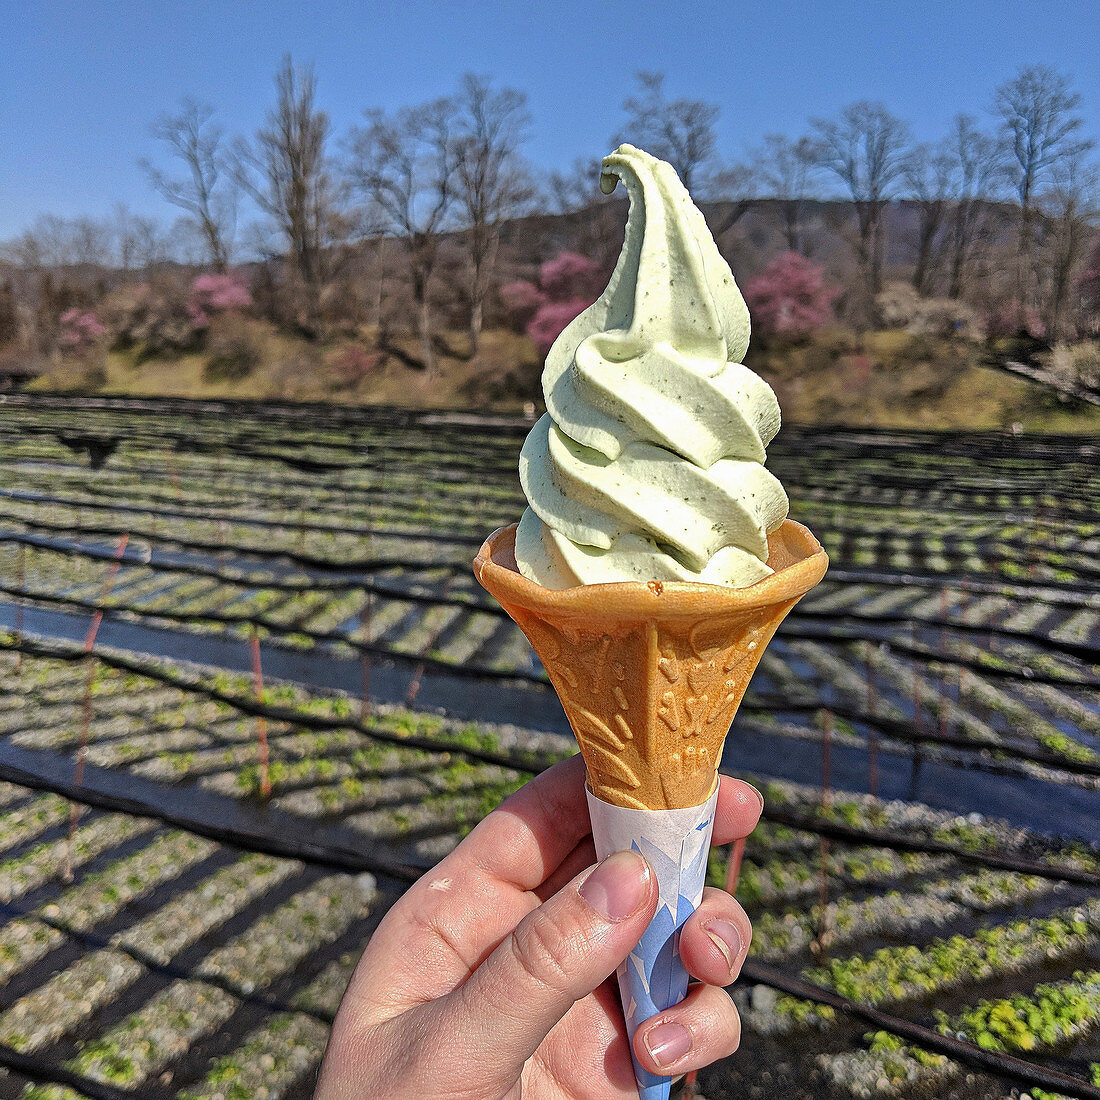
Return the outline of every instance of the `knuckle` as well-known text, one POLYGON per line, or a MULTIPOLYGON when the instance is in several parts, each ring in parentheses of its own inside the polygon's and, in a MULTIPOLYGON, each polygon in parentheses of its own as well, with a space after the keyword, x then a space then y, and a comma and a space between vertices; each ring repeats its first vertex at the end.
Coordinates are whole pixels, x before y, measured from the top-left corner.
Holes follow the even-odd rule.
POLYGON ((569 995, 574 984, 568 959, 575 953, 576 930, 563 921, 549 913, 538 911, 511 934, 510 941, 513 955, 520 970, 534 985, 548 989, 558 995, 569 995))
POLYGON ((723 990, 716 987, 709 987, 698 997, 685 1018, 681 1020, 696 1036, 698 1049, 710 1060, 726 1057, 737 1050, 741 1040, 741 1022, 732 998, 723 990))
POLYGON ((723 1056, 734 1053, 739 1048, 741 1037, 741 1023, 738 1011, 731 998, 726 996, 718 1011, 712 1025, 716 1045, 721 1048, 723 1056))

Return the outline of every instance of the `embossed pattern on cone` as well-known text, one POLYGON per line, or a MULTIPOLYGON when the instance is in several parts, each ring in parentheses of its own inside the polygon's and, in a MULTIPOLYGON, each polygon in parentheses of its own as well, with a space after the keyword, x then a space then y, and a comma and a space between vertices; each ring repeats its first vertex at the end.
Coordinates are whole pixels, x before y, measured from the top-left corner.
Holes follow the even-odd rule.
POLYGON ((497 531, 486 540, 474 563, 474 574, 526 634, 551 678, 584 755, 590 788, 597 797, 616 805, 644 809, 681 808, 701 804, 710 795, 726 735, 754 670, 779 624, 798 600, 821 580, 827 567, 826 554, 809 530, 789 519, 769 537, 769 564, 775 573, 756 584, 741 589, 687 582, 620 582, 551 590, 521 576, 514 560, 515 525, 497 531))

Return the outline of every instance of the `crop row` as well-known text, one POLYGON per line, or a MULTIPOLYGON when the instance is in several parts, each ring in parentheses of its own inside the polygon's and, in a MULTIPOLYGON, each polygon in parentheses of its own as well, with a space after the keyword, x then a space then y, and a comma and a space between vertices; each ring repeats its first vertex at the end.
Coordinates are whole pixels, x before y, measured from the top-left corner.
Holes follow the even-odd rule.
POLYGON ((955 936, 915 946, 882 948, 869 957, 856 956, 830 960, 825 966, 807 971, 806 979, 833 989, 845 996, 863 1003, 895 1002, 925 996, 966 983, 982 981, 994 975, 1011 973, 1039 961, 1062 957, 1080 951, 1096 941, 1100 926, 1100 899, 1047 917, 1013 921, 980 929, 972 936, 955 936))
MULTIPOLYGON (((4 520, 20 529, 62 534, 69 531, 118 536, 126 532, 137 540, 227 551, 243 555, 292 554, 327 559, 336 567, 377 556, 387 542, 410 551, 408 538, 443 543, 459 534, 475 541, 492 529, 518 518, 524 502, 514 495, 494 502, 480 490, 464 504, 459 489, 416 482, 390 485, 365 514, 340 516, 335 524, 316 512, 317 506, 282 509, 286 522, 279 524, 278 511, 262 506, 254 515, 227 512, 223 506, 212 515, 201 506, 165 516, 139 509, 118 511, 50 499, 16 499, 10 495, 2 501, 4 520)), ((1032 535, 1014 539, 1002 524, 991 523, 963 536, 952 522, 932 514, 901 527, 899 516, 882 516, 878 508, 869 517, 848 516, 847 528, 796 507, 794 514, 812 526, 838 565, 852 569, 869 569, 951 576, 968 572, 1063 586, 1080 580, 1095 585, 1095 538, 1065 537, 1045 546, 1032 535), (946 523, 945 533, 937 534, 936 523, 946 523)))
MULTIPOLYGON (((939 1031, 972 1042, 986 1050, 1033 1055, 1039 1052, 1062 1049, 1094 1031, 1100 1021, 1100 971, 1076 972, 1071 980, 1038 985, 1033 991, 979 1002, 952 1016, 939 1010, 936 1014, 939 1031)), ((868 1049, 820 1059, 834 1082, 848 1087, 857 1096, 892 1094, 909 1087, 933 1088, 937 1081, 959 1074, 961 1066, 944 1056, 925 1051, 883 1031, 868 1035, 868 1049)), ((1028 1091, 1033 1100, 1065 1100, 1057 1094, 1033 1087, 1028 1091)), ((1100 1086, 1100 1062, 1088 1067, 1092 1083, 1100 1086)))
MULTIPOLYGON (((1040 509, 1039 523, 1078 498, 1088 516, 1089 464, 1082 448, 1070 449, 1053 439, 1009 442, 989 436, 956 441, 956 446, 899 450, 897 435, 882 433, 876 446, 866 435, 816 433, 811 441, 790 430, 772 448, 773 464, 782 478, 812 495, 828 470, 826 497, 854 504, 852 490, 898 508, 920 501, 927 513, 942 514, 945 495, 961 490, 967 511, 1040 509), (996 481, 998 470, 1004 470, 1004 492, 988 493, 987 487, 996 481), (965 457, 981 454, 979 479, 965 457), (1041 465, 1032 453, 1037 446, 1043 446, 1041 465)), ((263 445, 238 437, 213 454, 203 451, 190 460, 182 443, 188 438, 169 423, 153 428, 154 417, 131 415, 125 428, 66 430, 55 407, 38 413, 27 411, 6 442, 14 458, 71 464, 81 438, 100 438, 116 442, 119 452, 110 459, 116 477, 127 469, 119 457, 129 451, 149 456, 146 464, 133 469, 134 480, 157 478, 168 484, 218 470, 255 485, 257 466, 278 470, 280 482, 303 474, 280 460, 280 456, 322 463, 342 452, 395 477, 438 455, 467 479, 477 470, 510 476, 514 487, 514 457, 523 429, 519 424, 514 432, 460 432, 422 427, 410 436, 408 426, 366 429, 359 443, 353 434, 337 441, 334 433, 323 450, 312 449, 310 424, 287 425, 263 445), (254 456, 244 461, 232 459, 233 452, 254 456)), ((354 479, 356 468, 342 468, 310 481, 354 479)), ((201 438, 206 430, 199 421, 188 427, 191 438, 201 438)))
MULTIPOLYGON (((22 408, 10 403, 5 411, 13 435, 22 439, 35 434, 45 443, 66 438, 73 445, 80 436, 117 440, 121 446, 153 448, 166 442, 184 454, 190 442, 208 453, 212 446, 232 452, 278 449, 291 436, 315 454, 342 454, 353 458, 381 446, 406 444, 411 449, 422 447, 425 439, 445 440, 453 450, 468 446, 471 454, 482 456, 503 438, 519 440, 526 427, 518 422, 508 431, 497 421, 490 427, 469 419, 460 425, 444 416, 424 417, 374 409, 332 417, 326 409, 314 408, 305 416, 288 412, 275 415, 263 406, 247 406, 226 417, 225 410, 161 402, 158 411, 149 403, 128 409, 122 401, 91 407, 86 401, 80 409, 37 399, 22 399, 22 408)), ((1075 441, 1060 437, 1007 437, 994 433, 956 433, 948 440, 937 436, 933 447, 928 433, 880 431, 808 431, 787 427, 776 446, 791 443, 792 460, 821 457, 845 471, 856 453, 869 465, 884 461, 891 470, 906 469, 919 473, 940 469, 956 470, 961 480, 973 476, 966 460, 982 455, 992 467, 1011 471, 1014 486, 1040 479, 1042 465, 1061 466, 1087 477, 1087 466, 1075 441)))
MULTIPOLYGON (((833 951, 838 945, 883 934, 895 938, 919 929, 925 930, 959 920, 964 914, 1019 906, 1058 889, 1057 884, 1033 877, 982 870, 976 873, 922 883, 916 888, 904 892, 895 889, 861 900, 843 896, 834 902, 780 913, 768 910, 753 925, 753 949, 760 957, 771 960, 789 957, 817 945, 833 951)), ((816 876, 810 874, 810 883, 816 886, 816 876)))
MULTIPOLYGON (((765 659, 745 711, 751 713, 755 697, 811 697, 783 666, 792 654, 814 668, 820 686, 814 693, 863 726, 912 720, 914 731, 929 744, 947 732, 961 746, 1003 752, 1011 760, 1019 746, 1030 743, 1034 761, 1095 763, 1096 751, 1071 730, 1079 722, 1095 728, 1093 712, 1068 688, 1046 697, 1053 706, 1037 707, 1033 691, 1021 698, 1022 684, 1001 675, 1001 666, 1012 658, 1012 667, 1071 684, 1081 665, 1044 653, 1032 644, 1008 643, 994 653, 953 634, 948 649, 941 640, 926 656, 918 646, 905 662, 883 644, 870 641, 860 649, 797 638, 798 618, 786 630, 790 642, 777 641, 765 659), (964 662, 967 667, 951 669, 952 660, 964 662)), ((423 656, 459 670, 475 668, 526 673, 531 668, 529 650, 523 637, 500 616, 463 607, 473 582, 440 572, 422 574, 422 583, 407 586, 417 600, 463 595, 458 605, 412 602, 370 591, 350 589, 338 595, 257 589, 200 578, 180 578, 139 567, 126 569, 105 602, 117 613, 124 609, 160 617, 186 616, 185 625, 199 629, 203 614, 234 617, 240 631, 248 633, 250 623, 262 622, 261 634, 280 630, 285 644, 311 645, 320 637, 370 645, 396 655, 423 656)), ((79 606, 93 606, 101 601, 101 581, 91 579, 66 589, 65 599, 87 601, 79 606)), ((26 559, 39 576, 44 567, 37 552, 26 559)))
MULTIPOLYGON (((181 777, 196 767, 190 754, 208 748, 215 765, 217 752, 232 753, 232 766, 227 755, 220 771, 235 775, 253 749, 254 721, 235 711, 234 699, 247 709, 256 705, 248 678, 224 673, 180 679, 174 672, 165 683, 156 683, 165 673, 149 662, 151 680, 135 672, 122 672, 102 662, 93 678, 93 752, 106 751, 103 762, 135 767, 144 759, 154 769, 162 752, 176 756, 181 777), (138 691, 149 688, 179 692, 145 709, 138 691), (145 736, 170 738, 166 744, 133 742, 145 736)), ((322 793, 332 809, 357 803, 356 777, 342 774, 335 746, 323 738, 344 728, 357 742, 339 748, 349 757, 379 741, 442 753, 473 751, 503 762, 499 747, 517 746, 521 756, 538 742, 540 752, 553 757, 554 735, 500 741, 457 722, 435 719, 412 722, 398 710, 379 709, 361 726, 355 717, 359 705, 341 694, 326 696, 282 684, 267 688, 264 705, 272 707, 269 722, 287 722, 286 728, 272 726, 272 747, 280 752, 285 739, 285 757, 272 756, 309 779, 305 787, 322 793)), ((24 662, 18 680, 23 703, 3 711, 24 744, 53 749, 71 748, 78 736, 83 677, 78 668, 38 659, 24 662), (60 708, 28 723, 26 716, 41 706, 60 708)), ((926 817, 909 810, 901 819, 908 834, 971 848, 1012 851, 1023 841, 993 828, 942 814, 926 817)), ((879 802, 856 796, 838 797, 827 811, 819 806, 817 793, 809 790, 796 801, 800 809, 824 821, 837 820, 858 828, 880 828, 890 820, 879 802)), ((1058 859, 1070 865, 1095 866, 1094 857, 1067 844, 1040 853, 1039 859, 1058 859)), ((791 787, 778 786, 771 804, 778 809, 789 803, 791 787)))

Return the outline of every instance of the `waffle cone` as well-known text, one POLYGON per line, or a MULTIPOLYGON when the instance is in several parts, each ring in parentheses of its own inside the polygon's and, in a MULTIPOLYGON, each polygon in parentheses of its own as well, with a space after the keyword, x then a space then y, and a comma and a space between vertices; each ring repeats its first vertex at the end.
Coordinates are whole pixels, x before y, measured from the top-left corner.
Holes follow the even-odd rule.
POLYGON ((827 567, 827 556, 810 531, 789 519, 769 537, 769 564, 775 573, 755 584, 741 589, 690 582, 618 582, 552 590, 530 581, 518 571, 515 558, 515 525, 497 531, 486 540, 473 564, 475 575, 525 633, 550 676, 585 758, 590 790, 606 803, 638 809, 672 809, 699 805, 708 799, 714 784, 724 740, 756 666, 779 624, 799 599, 820 581, 827 567))

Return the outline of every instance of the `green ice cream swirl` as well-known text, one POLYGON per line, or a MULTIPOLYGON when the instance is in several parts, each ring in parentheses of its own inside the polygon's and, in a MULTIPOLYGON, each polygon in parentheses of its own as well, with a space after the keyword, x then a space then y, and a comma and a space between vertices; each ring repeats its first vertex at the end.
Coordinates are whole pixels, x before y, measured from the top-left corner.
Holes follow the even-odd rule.
POLYGON ((629 193, 630 207, 622 252, 605 292, 561 333, 548 355, 542 379, 548 413, 535 424, 521 451, 520 478, 529 503, 517 531, 516 556, 521 573, 548 588, 624 580, 694 580, 741 588, 769 575, 767 535, 785 519, 789 503, 780 483, 764 466, 765 448, 780 427, 780 411, 771 387, 741 363, 749 342, 749 318, 745 303, 701 215, 670 165, 626 144, 602 161, 601 188, 609 194, 620 179, 629 193))

